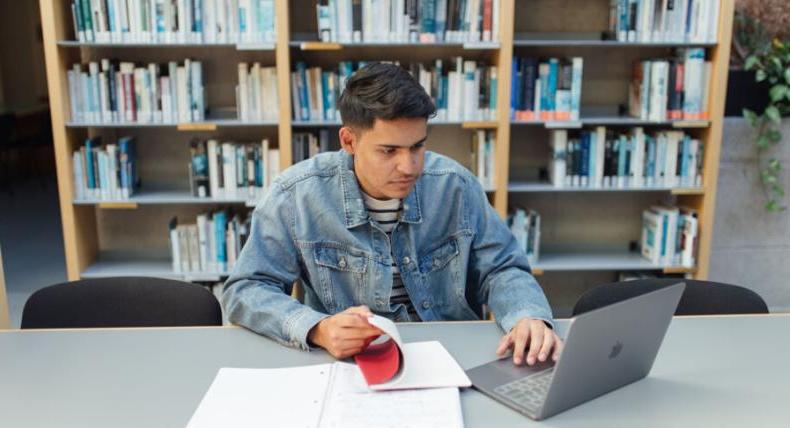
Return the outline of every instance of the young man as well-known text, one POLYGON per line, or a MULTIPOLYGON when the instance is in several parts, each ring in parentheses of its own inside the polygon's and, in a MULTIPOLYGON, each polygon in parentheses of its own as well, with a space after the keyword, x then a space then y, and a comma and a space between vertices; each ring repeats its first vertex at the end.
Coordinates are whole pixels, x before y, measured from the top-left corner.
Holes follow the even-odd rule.
POLYGON ((231 321, 290 346, 306 349, 318 345, 339 359, 357 354, 382 332, 366 322, 372 312, 399 321, 424 321, 478 319, 485 302, 506 333, 496 350, 500 355, 512 348, 515 365, 557 358, 563 345, 551 327, 552 314, 542 290, 531 275, 524 252, 489 203, 477 179, 459 163, 426 150, 427 119, 436 113, 431 99, 417 81, 399 66, 375 63, 362 68, 349 78, 338 103, 343 124, 339 134, 343 150, 319 155, 282 172, 253 213, 251 234, 225 287, 224 306, 231 321), (290 288, 297 279, 303 284, 305 305, 290 297, 290 288))

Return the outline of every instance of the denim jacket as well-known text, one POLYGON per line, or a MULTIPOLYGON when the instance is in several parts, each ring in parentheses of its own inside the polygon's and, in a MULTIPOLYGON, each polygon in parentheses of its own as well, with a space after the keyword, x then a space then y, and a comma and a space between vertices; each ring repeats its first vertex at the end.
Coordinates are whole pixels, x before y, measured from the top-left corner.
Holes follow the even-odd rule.
POLYGON ((552 314, 544 294, 530 272, 526 256, 503 221, 491 206, 476 177, 460 164, 444 156, 426 152, 423 173, 403 202, 403 211, 390 239, 368 215, 353 168, 353 157, 342 151, 321 154, 289 168, 277 178, 253 212, 250 235, 227 281, 223 297, 224 307, 230 321, 272 338, 283 344, 308 350, 307 334, 321 319, 355 305, 366 305, 375 313, 397 321, 408 318, 405 306, 390 307, 393 257, 400 270, 403 282, 421 319, 425 321, 479 319, 483 303, 487 303, 501 327, 507 332, 524 316, 552 323, 552 314), (290 296, 290 288, 299 279, 304 288, 304 305, 290 296))

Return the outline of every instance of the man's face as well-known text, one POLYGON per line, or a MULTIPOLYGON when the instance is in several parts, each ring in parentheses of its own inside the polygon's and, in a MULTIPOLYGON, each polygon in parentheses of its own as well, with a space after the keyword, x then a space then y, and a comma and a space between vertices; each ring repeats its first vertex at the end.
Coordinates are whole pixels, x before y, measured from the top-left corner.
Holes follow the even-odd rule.
POLYGON ((427 120, 420 118, 409 118, 388 121, 376 120, 372 129, 354 132, 348 126, 340 129, 340 140, 343 148, 354 156, 354 170, 363 191, 374 198, 381 199, 403 199, 410 193, 423 169, 427 131, 427 120))

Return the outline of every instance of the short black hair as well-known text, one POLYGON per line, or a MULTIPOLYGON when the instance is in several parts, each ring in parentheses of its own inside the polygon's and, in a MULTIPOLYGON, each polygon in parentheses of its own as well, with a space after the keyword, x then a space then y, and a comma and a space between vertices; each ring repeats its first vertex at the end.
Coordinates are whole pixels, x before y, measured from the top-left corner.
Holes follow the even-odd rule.
POLYGON ((372 128, 376 119, 385 120, 391 120, 405 118, 423 118, 428 119, 436 114, 436 108, 432 100, 425 90, 410 73, 398 65, 375 62, 366 65, 355 72, 347 81, 338 102, 341 118, 344 125, 363 130, 372 128))

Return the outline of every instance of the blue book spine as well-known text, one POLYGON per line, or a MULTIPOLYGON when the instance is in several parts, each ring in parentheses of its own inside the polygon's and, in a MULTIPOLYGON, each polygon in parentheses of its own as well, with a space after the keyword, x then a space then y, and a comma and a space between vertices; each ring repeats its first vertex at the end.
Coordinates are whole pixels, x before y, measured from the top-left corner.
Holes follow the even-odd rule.
POLYGON ((559 63, 557 58, 553 58, 549 60, 549 76, 547 84, 547 106, 549 111, 555 111, 556 107, 555 103, 556 97, 557 85, 559 69, 559 63))
POLYGON ((446 75, 441 77, 440 81, 441 83, 441 107, 446 110, 448 106, 448 99, 449 79, 446 75))
POLYGON ((435 19, 436 11, 435 7, 436 5, 434 1, 423 1, 419 3, 420 7, 419 15, 420 21, 420 32, 426 34, 431 34, 435 33, 436 29, 436 24, 435 19))
POLYGON ((274 4, 274 0, 263 0, 263 1, 259 10, 262 18, 261 21, 263 30, 268 33, 268 37, 272 39, 274 32, 274 21, 275 15, 274 4))
POLYGON ((667 254, 668 229, 669 223, 669 216, 667 213, 661 212, 662 226, 662 232, 661 253, 662 261, 667 254))
POLYGON ((324 110, 323 115, 326 120, 331 120, 331 112, 335 107, 334 91, 330 88, 330 72, 321 72, 322 86, 322 94, 324 110))
POLYGON ((646 152, 647 153, 646 160, 645 177, 653 177, 655 173, 655 150, 656 152, 655 142, 654 138, 650 136, 645 136, 647 149, 646 152))
POLYGON ((118 140, 119 152, 120 187, 124 189, 131 189, 131 179, 129 176, 129 170, 128 166, 130 158, 129 153, 128 138, 122 138, 118 140))
POLYGON ((242 7, 238 7, 238 30, 240 35, 245 33, 248 26, 248 14, 247 16, 248 11, 242 7))
POLYGON ((627 145, 627 141, 626 137, 621 135, 618 141, 619 141, 618 148, 619 146, 618 157, 618 168, 617 175, 620 177, 627 176, 626 163, 628 155, 627 145))
POLYGON ((82 16, 82 8, 80 4, 80 0, 75 0, 72 4, 75 22, 76 21, 77 29, 77 34, 75 34, 79 41, 84 41, 84 20, 82 16))
POLYGON ((489 100, 489 110, 493 115, 497 110, 498 79, 495 73, 491 75, 489 85, 489 89, 490 93, 489 100))
POLYGON ((681 160, 680 167, 680 171, 679 175, 681 178, 681 184, 684 185, 689 184, 685 181, 689 176, 688 172, 688 168, 690 159, 690 145, 691 143, 689 135, 684 135, 682 142, 681 160))
POLYGON ((623 41, 627 39, 627 34, 629 26, 628 18, 629 14, 628 0, 619 0, 618 3, 618 40, 623 41))
POLYGON ((108 178, 106 174, 108 165, 107 164, 107 159, 106 154, 102 151, 96 153, 98 164, 99 175, 98 186, 99 189, 109 189, 108 182, 108 178))
POLYGON ((203 31, 203 0, 193 0, 194 2, 193 27, 193 31, 202 35, 203 31))
POLYGON ((93 155, 94 157, 93 147, 94 147, 92 139, 87 139, 85 143, 85 167, 87 182, 87 187, 90 189, 95 189, 96 187, 94 164, 93 155))
POLYGON ((263 187, 263 172, 264 165, 263 167, 261 152, 260 147, 256 147, 254 153, 255 179, 256 187, 263 187))
POLYGON ((307 87, 306 64, 303 62, 297 62, 297 70, 299 78, 299 86, 298 84, 301 110, 301 119, 306 121, 310 119, 310 109, 308 92, 307 87))
POLYGON ((115 11, 113 1, 107 1, 106 3, 107 15, 106 19, 108 24, 108 28, 110 32, 114 32, 118 29, 115 28, 115 14, 118 11, 115 11))
POLYGON ((511 119, 515 118, 515 113, 519 107, 519 97, 521 94, 519 90, 519 84, 521 79, 517 78, 518 74, 520 59, 515 56, 512 60, 511 69, 511 92, 510 115, 511 119))
POLYGON ((597 132, 589 132, 587 136, 589 140, 589 151, 588 149, 589 157, 589 167, 588 165, 589 176, 594 179, 594 177, 596 170, 596 159, 597 147, 596 147, 598 143, 597 138, 597 132))
POLYGON ((580 176, 585 177, 589 177, 590 140, 590 134, 587 132, 583 132, 581 140, 581 167, 580 176))
POLYGON ((225 212, 220 211, 215 213, 213 217, 215 229, 214 234, 215 232, 216 251, 217 261, 220 267, 220 270, 225 270, 227 261, 226 244, 226 238, 227 218, 225 212))
POLYGON ((446 19, 447 19, 447 0, 437 0, 435 18, 435 29, 436 37, 438 41, 443 41, 447 25, 446 19))

